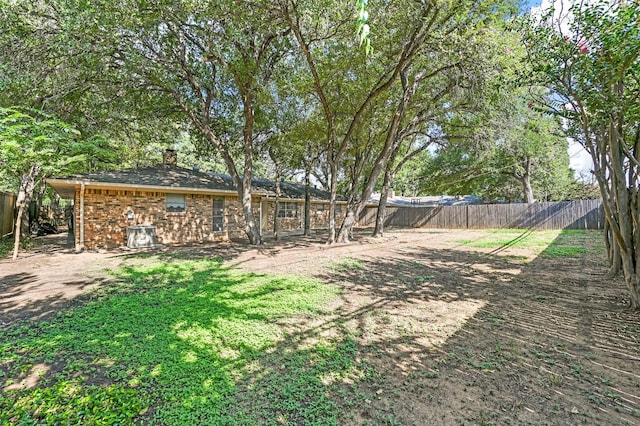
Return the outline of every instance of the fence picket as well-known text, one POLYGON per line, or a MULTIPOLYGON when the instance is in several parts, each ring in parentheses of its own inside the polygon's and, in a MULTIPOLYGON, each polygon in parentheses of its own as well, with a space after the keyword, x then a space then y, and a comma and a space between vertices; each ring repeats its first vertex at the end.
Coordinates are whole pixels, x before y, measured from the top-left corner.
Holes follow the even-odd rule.
POLYGON ((10 193, 0 192, 0 237, 1 237, 10 233, 13 231, 14 219, 14 213, 15 201, 16 199, 15 194, 10 193))

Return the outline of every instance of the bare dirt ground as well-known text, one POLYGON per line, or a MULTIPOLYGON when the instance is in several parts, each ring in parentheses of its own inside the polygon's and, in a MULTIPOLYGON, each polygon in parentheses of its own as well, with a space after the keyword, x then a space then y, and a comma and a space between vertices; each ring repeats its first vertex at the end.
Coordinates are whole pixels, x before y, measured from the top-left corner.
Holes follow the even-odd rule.
MULTIPOLYGON (((366 238, 364 231, 356 233, 356 241, 347 245, 324 246, 325 236, 289 237, 279 242, 270 241, 258 250, 241 243, 169 248, 164 255, 191 258, 217 256, 238 269, 263 273, 300 274, 336 284, 343 290, 331 317, 311 329, 300 324, 300 333, 322 335, 346 330, 357 339, 359 357, 376 366, 377 377, 361 384, 364 395, 377 395, 347 415, 346 424, 542 424, 557 425, 600 424, 611 425, 640 424, 640 313, 629 311, 623 281, 608 277, 599 238, 582 238, 586 251, 573 257, 537 255, 533 250, 518 247, 472 248, 459 241, 481 241, 487 234, 481 231, 406 230, 389 232, 384 239, 366 238)), ((129 252, 75 253, 61 247, 64 235, 44 238, 38 247, 14 262, 0 259, 0 326, 25 318, 39 318, 80 302, 88 290, 108 283, 107 270, 129 260, 129 252)))

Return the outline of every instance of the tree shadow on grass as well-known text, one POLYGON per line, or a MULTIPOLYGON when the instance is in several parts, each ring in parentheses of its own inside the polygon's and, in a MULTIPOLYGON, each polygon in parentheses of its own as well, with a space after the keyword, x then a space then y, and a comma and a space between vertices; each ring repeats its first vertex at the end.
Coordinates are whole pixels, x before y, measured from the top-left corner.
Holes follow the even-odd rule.
POLYGON ((323 275, 323 279, 340 284, 344 290, 345 308, 349 313, 346 322, 359 346, 384 379, 374 387, 363 384, 380 404, 360 407, 362 418, 384 422, 391 417, 400 424, 436 423, 551 424, 599 423, 610 424, 635 424, 640 417, 639 332, 640 315, 627 311, 623 284, 604 275, 606 269, 598 255, 587 256, 593 248, 583 234, 563 233, 537 258, 526 265, 516 258, 478 252, 418 250, 399 248, 393 258, 373 258, 323 275), (584 250, 572 249, 582 244, 584 250))
POLYGON ((240 369, 280 339, 283 333, 277 322, 298 314, 312 315, 332 296, 317 282, 239 273, 224 268, 215 260, 126 266, 116 275, 120 282, 94 291, 89 300, 73 309, 62 311, 48 322, 18 324, 0 331, 0 371, 5 379, 0 404, 0 422, 129 422, 140 416, 167 424, 213 424, 225 418, 223 414, 230 411, 228 396, 233 392, 240 369), (40 367, 41 377, 29 386, 13 386, 32 376, 34 364, 40 367))
POLYGON ((402 424, 518 423, 522 424, 633 423, 638 384, 636 362, 638 315, 620 310, 617 292, 599 275, 584 275, 591 267, 588 258, 545 255, 526 265, 516 258, 456 250, 430 250, 399 246, 394 256, 339 261, 320 277, 324 283, 296 278, 242 273, 224 268, 218 260, 176 261, 124 267, 118 274, 122 284, 95 292, 92 300, 45 323, 2 331, 0 369, 16 383, 30 373, 30 365, 45 364, 51 368, 32 389, 13 390, 0 397, 0 421, 49 415, 61 422, 79 420, 151 421, 166 424, 402 424), (93 407, 102 407, 93 418, 81 413, 93 407), (49 397, 36 404, 36 388, 49 397))
POLYGON ((636 424, 640 418, 639 332, 640 315, 627 310, 623 283, 606 278, 602 259, 590 252, 598 249, 586 234, 562 233, 536 260, 525 264, 517 257, 478 252, 418 250, 399 248, 396 256, 384 258, 361 258, 337 261, 334 268, 320 278, 340 286, 342 302, 327 320, 292 334, 237 383, 241 395, 251 402, 239 400, 239 406, 261 408, 254 413, 260 424, 509 424, 636 424), (307 401, 327 400, 335 412, 309 420, 307 401), (327 363, 319 359, 318 340, 332 346, 328 358, 342 361, 327 363), (581 245, 585 250, 571 250, 581 245))

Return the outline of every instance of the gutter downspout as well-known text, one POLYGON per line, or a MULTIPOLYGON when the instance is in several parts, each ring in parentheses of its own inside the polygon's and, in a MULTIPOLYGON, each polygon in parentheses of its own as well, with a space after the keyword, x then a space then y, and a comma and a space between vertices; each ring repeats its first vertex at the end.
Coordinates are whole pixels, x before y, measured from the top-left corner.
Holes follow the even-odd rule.
POLYGON ((80 210, 79 243, 77 248, 78 252, 84 249, 84 206, 85 186, 85 183, 81 183, 80 198, 80 210))

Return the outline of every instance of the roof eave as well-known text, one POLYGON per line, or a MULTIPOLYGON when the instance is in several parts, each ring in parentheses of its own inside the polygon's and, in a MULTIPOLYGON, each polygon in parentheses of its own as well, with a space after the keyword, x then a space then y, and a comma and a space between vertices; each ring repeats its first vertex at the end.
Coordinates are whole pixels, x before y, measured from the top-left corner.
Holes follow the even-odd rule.
MULTIPOLYGON (((60 193, 59 188, 64 191, 66 189, 80 187, 83 183, 86 188, 114 189, 119 190, 137 190, 154 192, 189 193, 215 194, 226 195, 237 195, 237 190, 210 189, 206 188, 174 187, 167 186, 145 185, 125 183, 98 182, 98 181, 72 179, 47 179, 47 183, 60 193)), ((253 195, 267 195, 255 191, 253 195)))

